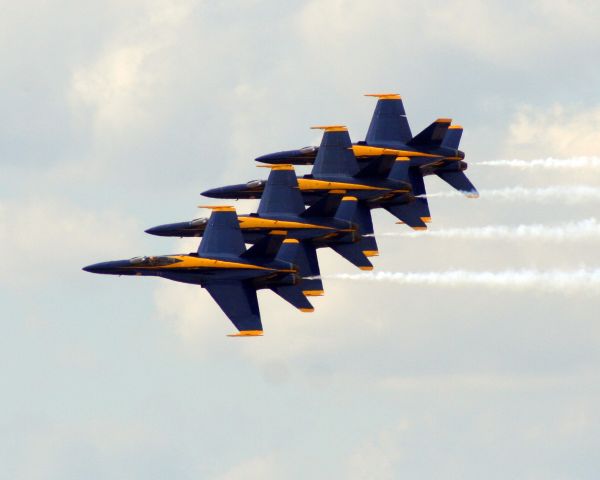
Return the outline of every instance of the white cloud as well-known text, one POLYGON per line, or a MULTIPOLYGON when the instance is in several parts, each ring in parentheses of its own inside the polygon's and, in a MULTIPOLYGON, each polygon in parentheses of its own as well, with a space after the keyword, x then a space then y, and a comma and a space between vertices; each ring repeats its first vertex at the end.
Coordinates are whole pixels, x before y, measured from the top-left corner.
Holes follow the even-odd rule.
POLYGON ((33 284, 55 277, 79 272, 83 266, 100 261, 126 257, 128 252, 134 254, 132 246, 140 229, 135 220, 127 217, 120 212, 101 210, 89 210, 76 206, 71 203, 50 198, 39 197, 23 202, 5 201, 0 203, 0 242, 7 253, 0 278, 2 284, 15 286, 33 284))
POLYGON ((531 106, 524 106, 519 109, 509 127, 508 147, 513 155, 517 155, 521 158, 530 158, 540 155, 552 155, 565 157, 599 155, 600 151, 600 107, 596 106, 585 108, 556 104, 549 108, 545 107, 538 108, 531 106))
POLYGON ((223 473, 214 477, 214 480, 266 480, 283 478, 278 470, 274 455, 266 455, 246 460, 232 467, 223 473))

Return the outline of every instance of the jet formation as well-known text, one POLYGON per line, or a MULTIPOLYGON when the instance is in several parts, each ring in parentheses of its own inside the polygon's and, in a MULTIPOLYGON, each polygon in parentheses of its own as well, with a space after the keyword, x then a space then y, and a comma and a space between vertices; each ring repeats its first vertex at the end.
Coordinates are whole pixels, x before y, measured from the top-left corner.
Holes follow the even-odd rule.
POLYGON ((361 270, 373 270, 370 258, 379 254, 370 210, 381 208, 412 229, 425 230, 431 219, 424 181, 424 176, 435 175, 468 197, 478 197, 477 191, 464 172, 467 168, 464 152, 458 149, 463 129, 446 118, 439 118, 417 135, 412 136, 401 97, 396 94, 368 94, 378 99, 365 140, 353 143, 345 125, 333 125, 311 127, 323 130, 322 144, 263 155, 255 159, 271 170, 266 180, 254 180, 204 191, 203 196, 222 199, 261 199, 257 211, 239 215, 232 206, 205 206, 212 211, 210 217, 156 226, 145 231, 149 234, 166 237, 202 237, 197 251, 185 254, 134 257, 130 259, 98 263, 84 268, 87 272, 118 275, 157 276, 184 283, 196 284, 206 289, 239 332, 230 336, 261 336, 263 331, 256 291, 267 288, 303 312, 315 311, 308 297, 324 295, 325 289, 322 282, 317 253, 318 248, 329 248, 361 270), (311 174, 296 176, 294 165, 312 166, 311 174))

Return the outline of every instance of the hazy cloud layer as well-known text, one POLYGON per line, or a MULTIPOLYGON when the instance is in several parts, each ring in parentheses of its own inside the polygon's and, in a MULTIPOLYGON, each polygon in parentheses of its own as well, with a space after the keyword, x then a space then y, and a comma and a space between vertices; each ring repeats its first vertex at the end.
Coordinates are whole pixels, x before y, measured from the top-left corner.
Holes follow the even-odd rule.
MULTIPOLYGON (((597 478, 600 423, 598 296, 586 272, 596 275, 600 260, 595 238, 600 182, 598 170, 600 66, 599 4, 587 1, 483 2, 330 1, 226 3, 154 0, 149 2, 24 2, 6 5, 0 18, 0 96, 4 108, 0 131, 0 241, 6 253, 0 275, 3 331, 0 349, 4 387, 0 460, 4 473, 14 479, 145 478, 433 478, 597 478), (468 174, 483 195, 477 200, 462 198, 437 178, 426 179, 433 219, 431 234, 415 237, 386 212, 375 212, 376 231, 395 234, 378 237, 381 256, 373 259, 376 273, 435 275, 459 271, 471 278, 450 289, 444 282, 341 281, 328 276, 362 274, 332 252, 319 251, 327 296, 314 299, 315 314, 298 313, 269 291, 259 293, 266 335, 252 341, 224 337, 234 330, 204 289, 152 279, 94 276, 79 270, 88 263, 143 254, 195 250, 197 242, 148 237, 142 231, 152 225, 198 217, 199 191, 266 175, 252 160, 256 155, 320 142, 311 124, 346 123, 354 140, 363 139, 375 104, 362 93, 395 91, 402 94, 414 134, 436 118, 448 116, 465 127, 462 146, 470 163, 468 174), (519 289, 519 277, 495 282, 494 272, 527 273, 527 288, 519 289), (468 272, 493 272, 485 289, 468 272), (583 272, 574 283, 563 272, 583 272), (556 290, 568 283, 568 294, 556 290)), ((250 212, 256 202, 237 202, 239 212, 250 212)))

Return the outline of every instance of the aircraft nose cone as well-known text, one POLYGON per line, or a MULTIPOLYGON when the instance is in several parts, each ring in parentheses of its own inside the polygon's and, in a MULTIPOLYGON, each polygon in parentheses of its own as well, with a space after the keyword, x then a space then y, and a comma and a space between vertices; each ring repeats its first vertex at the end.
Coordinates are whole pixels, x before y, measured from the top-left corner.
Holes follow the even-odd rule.
POLYGON ((93 264, 85 267, 81 270, 91 273, 102 273, 102 269, 103 263, 99 263, 97 264, 93 264))
POLYGON ((83 268, 84 271, 92 273, 101 274, 108 274, 115 273, 119 268, 123 266, 126 262, 122 261, 110 261, 108 262, 103 262, 90 265, 83 268))
POLYGON ((146 229, 145 232, 146 233, 159 236, 167 236, 169 230, 168 225, 159 225, 161 226, 157 226, 146 229))

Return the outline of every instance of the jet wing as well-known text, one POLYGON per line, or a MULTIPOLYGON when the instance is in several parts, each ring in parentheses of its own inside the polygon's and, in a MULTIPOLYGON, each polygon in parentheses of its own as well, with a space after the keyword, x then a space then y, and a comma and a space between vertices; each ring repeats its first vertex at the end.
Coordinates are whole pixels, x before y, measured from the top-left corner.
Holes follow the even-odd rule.
POLYGON ((240 332, 231 336, 251 336, 262 335, 262 325, 256 291, 253 286, 246 282, 242 281, 233 281, 229 282, 216 282, 202 285, 217 303, 230 320, 240 332))
POLYGON ((462 171, 457 171, 455 172, 436 172, 436 175, 457 190, 463 193, 469 197, 477 198, 479 195, 476 188, 474 186, 462 171))

